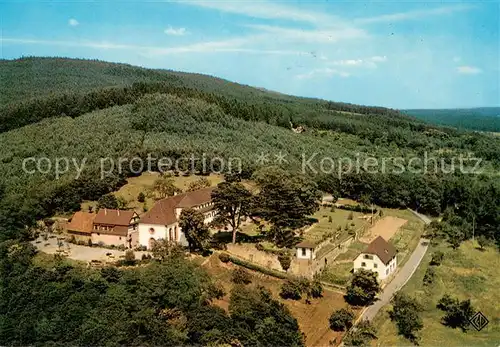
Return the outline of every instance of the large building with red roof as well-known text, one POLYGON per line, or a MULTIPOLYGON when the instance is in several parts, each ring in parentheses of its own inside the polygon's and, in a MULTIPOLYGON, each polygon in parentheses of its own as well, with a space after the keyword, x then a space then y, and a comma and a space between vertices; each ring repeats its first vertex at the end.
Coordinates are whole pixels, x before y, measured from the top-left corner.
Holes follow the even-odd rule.
POLYGON ((210 187, 194 191, 180 194, 160 200, 140 219, 138 228, 139 232, 139 244, 151 249, 156 241, 162 239, 187 245, 186 239, 178 223, 179 217, 183 209, 188 208, 192 208, 201 212, 205 218, 205 223, 209 223, 214 219, 215 213, 211 197, 214 187, 210 187))

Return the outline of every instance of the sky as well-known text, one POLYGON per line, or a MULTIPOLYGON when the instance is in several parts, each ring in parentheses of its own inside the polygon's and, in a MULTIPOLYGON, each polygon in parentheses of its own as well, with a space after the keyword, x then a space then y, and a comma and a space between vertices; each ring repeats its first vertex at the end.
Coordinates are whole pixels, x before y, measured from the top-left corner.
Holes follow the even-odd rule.
POLYGON ((115 1, 17 1, 0 0, 0 58, 13 59, 25 56, 52 56, 94 59, 125 63, 152 68, 161 68, 208 74, 245 84, 294 95, 323 98, 329 100, 397 108, 446 108, 500 106, 500 2, 496 1, 427 1, 281 1, 115 1))

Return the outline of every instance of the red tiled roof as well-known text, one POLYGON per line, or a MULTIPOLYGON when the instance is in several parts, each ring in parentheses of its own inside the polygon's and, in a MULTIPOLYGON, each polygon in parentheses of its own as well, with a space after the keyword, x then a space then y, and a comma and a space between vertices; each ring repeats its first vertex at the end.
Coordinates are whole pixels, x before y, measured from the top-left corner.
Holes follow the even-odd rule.
POLYGON ((393 245, 388 242, 379 235, 376 239, 371 242, 368 246, 362 253, 377 255, 386 266, 395 255, 396 255, 397 251, 393 245))
POLYGON ((179 203, 177 207, 186 208, 197 206, 201 204, 207 203, 211 201, 211 195, 215 187, 209 187, 190 192, 184 193, 179 195, 184 197, 182 199, 179 203))
POLYGON ((93 227, 93 222, 97 214, 85 212, 80 211, 75 213, 71 219, 71 223, 70 221, 65 228, 69 231, 73 231, 91 234, 93 227))
POLYGON ((112 230, 94 230, 93 232, 95 233, 107 235, 127 236, 128 234, 128 227, 126 226, 114 226, 112 230))
POLYGON ((313 242, 308 240, 303 240, 303 241, 296 245, 295 248, 304 248, 315 249, 316 245, 317 244, 313 242))
POLYGON ((96 216, 94 220, 94 224, 100 224, 120 226, 128 226, 131 222, 131 220, 134 216, 135 212, 133 211, 122 210, 106 209, 100 209, 96 216))
POLYGON ((150 210, 141 218, 140 223, 150 224, 167 225, 173 224, 177 221, 177 217, 175 211, 176 208, 189 208, 210 202, 212 192, 216 187, 210 187, 177 195, 158 201, 151 210, 150 210))

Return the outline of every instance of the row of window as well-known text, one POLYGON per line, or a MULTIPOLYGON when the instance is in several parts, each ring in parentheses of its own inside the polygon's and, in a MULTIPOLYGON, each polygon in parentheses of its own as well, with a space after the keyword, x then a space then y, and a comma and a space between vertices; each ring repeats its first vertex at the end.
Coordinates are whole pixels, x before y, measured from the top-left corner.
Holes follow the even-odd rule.
MULTIPOLYGON (((366 263, 364 262, 362 262, 361 265, 362 267, 366 267, 366 263)), ((374 263, 373 266, 374 268, 378 268, 378 264, 376 263, 374 263)))
POLYGON ((114 229, 114 227, 112 226, 106 226, 98 225, 94 225, 93 229, 95 230, 99 230, 110 231, 114 229))

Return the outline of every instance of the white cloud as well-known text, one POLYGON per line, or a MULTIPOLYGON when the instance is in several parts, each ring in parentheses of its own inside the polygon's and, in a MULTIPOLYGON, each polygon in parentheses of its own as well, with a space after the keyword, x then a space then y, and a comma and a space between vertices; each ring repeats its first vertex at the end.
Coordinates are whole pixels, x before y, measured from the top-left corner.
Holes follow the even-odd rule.
POLYGON ((456 5, 445 6, 437 8, 424 10, 417 10, 413 11, 390 14, 383 15, 372 17, 355 19, 354 23, 365 24, 392 22, 410 20, 432 16, 452 14, 452 13, 469 10, 475 7, 467 4, 458 4, 456 5))
POLYGON ((341 21, 338 17, 319 12, 311 11, 291 6, 288 6, 283 3, 273 3, 266 1, 258 1, 254 2, 244 1, 182 1, 181 4, 185 4, 208 8, 224 12, 248 16, 249 17, 265 19, 283 19, 287 20, 311 23, 315 25, 321 24, 331 26, 342 25, 341 21))
POLYGON ((319 77, 329 77, 338 76, 343 77, 345 78, 350 76, 350 73, 344 71, 340 71, 336 69, 328 68, 321 68, 319 69, 315 69, 307 73, 303 74, 296 75, 296 78, 301 79, 309 79, 319 77))
POLYGON ((369 36, 364 30, 353 28, 348 28, 321 30, 306 30, 264 25, 247 25, 247 27, 262 31, 275 36, 277 40, 290 40, 320 43, 334 43, 341 40, 345 40, 361 38, 365 38, 369 36))
POLYGON ((185 27, 178 28, 176 29, 170 26, 168 28, 164 30, 164 33, 168 35, 175 36, 182 36, 187 34, 188 33, 185 27))
POLYGON ((386 61, 388 57, 384 56, 372 56, 372 57, 364 59, 351 59, 339 60, 329 61, 328 64, 330 65, 348 67, 364 67, 375 68, 378 66, 377 63, 382 63, 386 61))
POLYGON ((293 50, 263 49, 247 48, 241 46, 252 41, 254 37, 230 39, 226 40, 197 43, 181 46, 168 47, 156 46, 146 46, 126 44, 121 44, 104 41, 99 42, 93 41, 68 41, 46 40, 29 39, 5 38, 0 38, 0 44, 18 44, 25 45, 30 44, 51 46, 74 47, 84 47, 96 49, 133 50, 138 52, 143 55, 152 56, 159 56, 175 54, 190 53, 240 52, 243 53, 267 55, 309 55, 310 53, 301 51, 293 50))
POLYGON ((472 66, 460 66, 458 67, 457 68, 457 72, 461 74, 477 74, 482 73, 482 70, 480 68, 472 66))
POLYGON ((72 18, 68 20, 68 25, 75 27, 79 25, 80 24, 76 19, 72 18))

